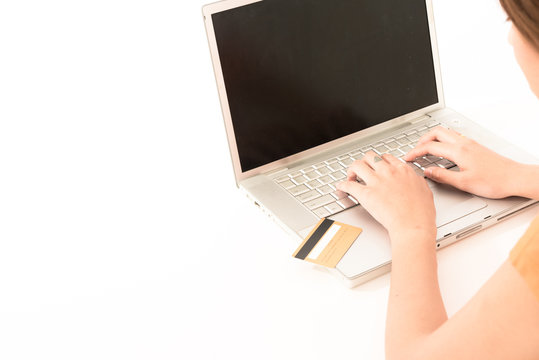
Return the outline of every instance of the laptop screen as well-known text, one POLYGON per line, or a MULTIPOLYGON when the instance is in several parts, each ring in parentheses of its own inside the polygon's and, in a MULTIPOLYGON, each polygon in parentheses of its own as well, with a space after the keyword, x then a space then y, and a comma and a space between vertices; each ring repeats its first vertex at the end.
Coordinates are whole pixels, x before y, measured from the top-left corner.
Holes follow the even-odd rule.
POLYGON ((242 171, 245 172, 392 119, 437 103, 438 95, 425 0, 266 0, 213 14, 212 18, 242 171))

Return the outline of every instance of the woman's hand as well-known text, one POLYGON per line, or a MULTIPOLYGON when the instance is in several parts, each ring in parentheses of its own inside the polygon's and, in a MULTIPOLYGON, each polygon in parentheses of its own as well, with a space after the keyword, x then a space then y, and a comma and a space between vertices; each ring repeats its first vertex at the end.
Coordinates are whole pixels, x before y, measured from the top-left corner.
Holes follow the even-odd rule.
POLYGON ((388 230, 392 239, 398 235, 420 233, 423 238, 434 240, 436 235, 436 227, 435 220, 436 214, 432 194, 425 180, 417 175, 408 165, 389 154, 380 156, 371 151, 367 153, 363 159, 355 161, 348 169, 348 180, 339 184, 338 189, 354 196, 368 212, 388 230), (364 184, 357 182, 358 178, 362 179, 364 184))
POLYGON ((428 154, 443 157, 457 164, 461 171, 457 172, 437 167, 426 168, 425 176, 438 182, 448 184, 467 192, 485 197, 498 199, 518 194, 518 190, 511 188, 514 186, 516 173, 522 169, 523 165, 502 156, 490 150, 470 139, 462 136, 454 131, 441 127, 436 127, 420 139, 416 147, 402 158, 407 161, 412 161, 417 158, 428 154))

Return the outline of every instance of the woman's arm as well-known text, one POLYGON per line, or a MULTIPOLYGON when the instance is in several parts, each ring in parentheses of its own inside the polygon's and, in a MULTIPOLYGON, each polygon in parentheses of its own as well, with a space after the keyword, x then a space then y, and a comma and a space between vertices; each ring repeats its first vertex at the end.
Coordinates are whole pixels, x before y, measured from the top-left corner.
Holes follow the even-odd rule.
POLYGON ((514 195, 520 196, 532 199, 539 200, 539 166, 535 165, 528 165, 518 164, 516 171, 515 178, 513 182, 514 191, 514 195))
POLYGON ((420 345, 426 336, 437 330, 447 319, 438 284, 436 253, 435 249, 436 235, 435 211, 432 193, 424 179, 418 176, 409 166, 390 155, 379 156, 372 152, 368 152, 363 160, 354 162, 348 169, 348 181, 339 184, 339 189, 355 196, 366 210, 388 230, 391 239, 392 253, 392 264, 391 285, 387 321, 386 338, 387 354, 389 359, 406 359, 403 352, 409 350, 412 355, 415 347, 420 345), (356 178, 361 178, 365 184, 358 183, 356 178))
POLYGON ((386 331, 386 354, 388 360, 475 359, 539 359, 539 303, 518 273, 509 263, 505 263, 498 271, 461 311, 448 320, 442 300, 438 283, 435 244, 436 230, 433 197, 425 180, 415 174, 411 168, 390 155, 379 156, 371 152, 363 160, 353 163, 348 170, 348 181, 339 184, 339 189, 355 196, 360 202, 389 232, 392 246, 392 272, 386 331), (358 177, 364 181, 365 185, 357 182, 358 177))
POLYGON ((432 235, 417 232, 413 233, 401 233, 391 236, 392 250, 392 268, 386 327, 386 353, 387 359, 405 359, 412 358, 404 355, 414 355, 416 348, 420 346, 427 336, 437 330, 447 319, 445 308, 441 297, 438 281, 436 253, 432 235))
POLYGON ((459 172, 452 171, 436 167, 426 168, 425 175, 436 182, 446 183, 473 194, 490 198, 502 198, 515 195, 539 200, 539 166, 533 165, 524 165, 502 156, 468 138, 464 137, 453 131, 442 127, 438 127, 420 138, 417 146, 403 158, 407 161, 412 161, 416 158, 429 154, 446 158, 457 164, 461 168, 459 172))
MULTIPOLYGON (((507 261, 500 268, 470 301, 456 314, 432 332, 407 335, 410 340, 407 344, 394 342, 387 343, 387 359, 412 360, 432 359, 443 360, 447 359, 474 360, 539 359, 539 303, 525 282, 511 264, 507 261)), ((393 311, 392 317, 388 317, 388 324, 392 322, 392 327, 387 329, 387 336, 398 338, 399 333, 407 333, 414 328, 399 319, 399 312, 407 310, 391 297, 389 306, 393 311)), ((399 301, 415 303, 417 301, 412 295, 399 301)), ((405 286, 412 283, 413 279, 405 279, 399 286, 405 286)), ((416 296, 421 296, 419 292, 416 296)))

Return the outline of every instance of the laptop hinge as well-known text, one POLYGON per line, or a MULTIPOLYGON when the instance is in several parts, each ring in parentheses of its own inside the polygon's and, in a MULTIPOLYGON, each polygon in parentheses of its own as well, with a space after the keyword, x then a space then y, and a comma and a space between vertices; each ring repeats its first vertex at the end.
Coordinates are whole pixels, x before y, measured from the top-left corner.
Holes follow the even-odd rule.
POLYGON ((420 117, 412 120, 410 122, 413 124, 426 120, 431 118, 431 116, 429 115, 424 115, 420 117))

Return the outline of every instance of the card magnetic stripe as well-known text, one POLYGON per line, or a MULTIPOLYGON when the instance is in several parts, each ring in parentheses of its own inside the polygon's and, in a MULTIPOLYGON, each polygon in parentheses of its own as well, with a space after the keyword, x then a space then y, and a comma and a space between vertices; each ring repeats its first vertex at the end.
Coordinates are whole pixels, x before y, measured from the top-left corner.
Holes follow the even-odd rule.
POLYGON ((325 219, 318 227, 315 232, 311 235, 299 252, 294 256, 299 259, 304 260, 331 226, 334 222, 333 220, 325 219))

